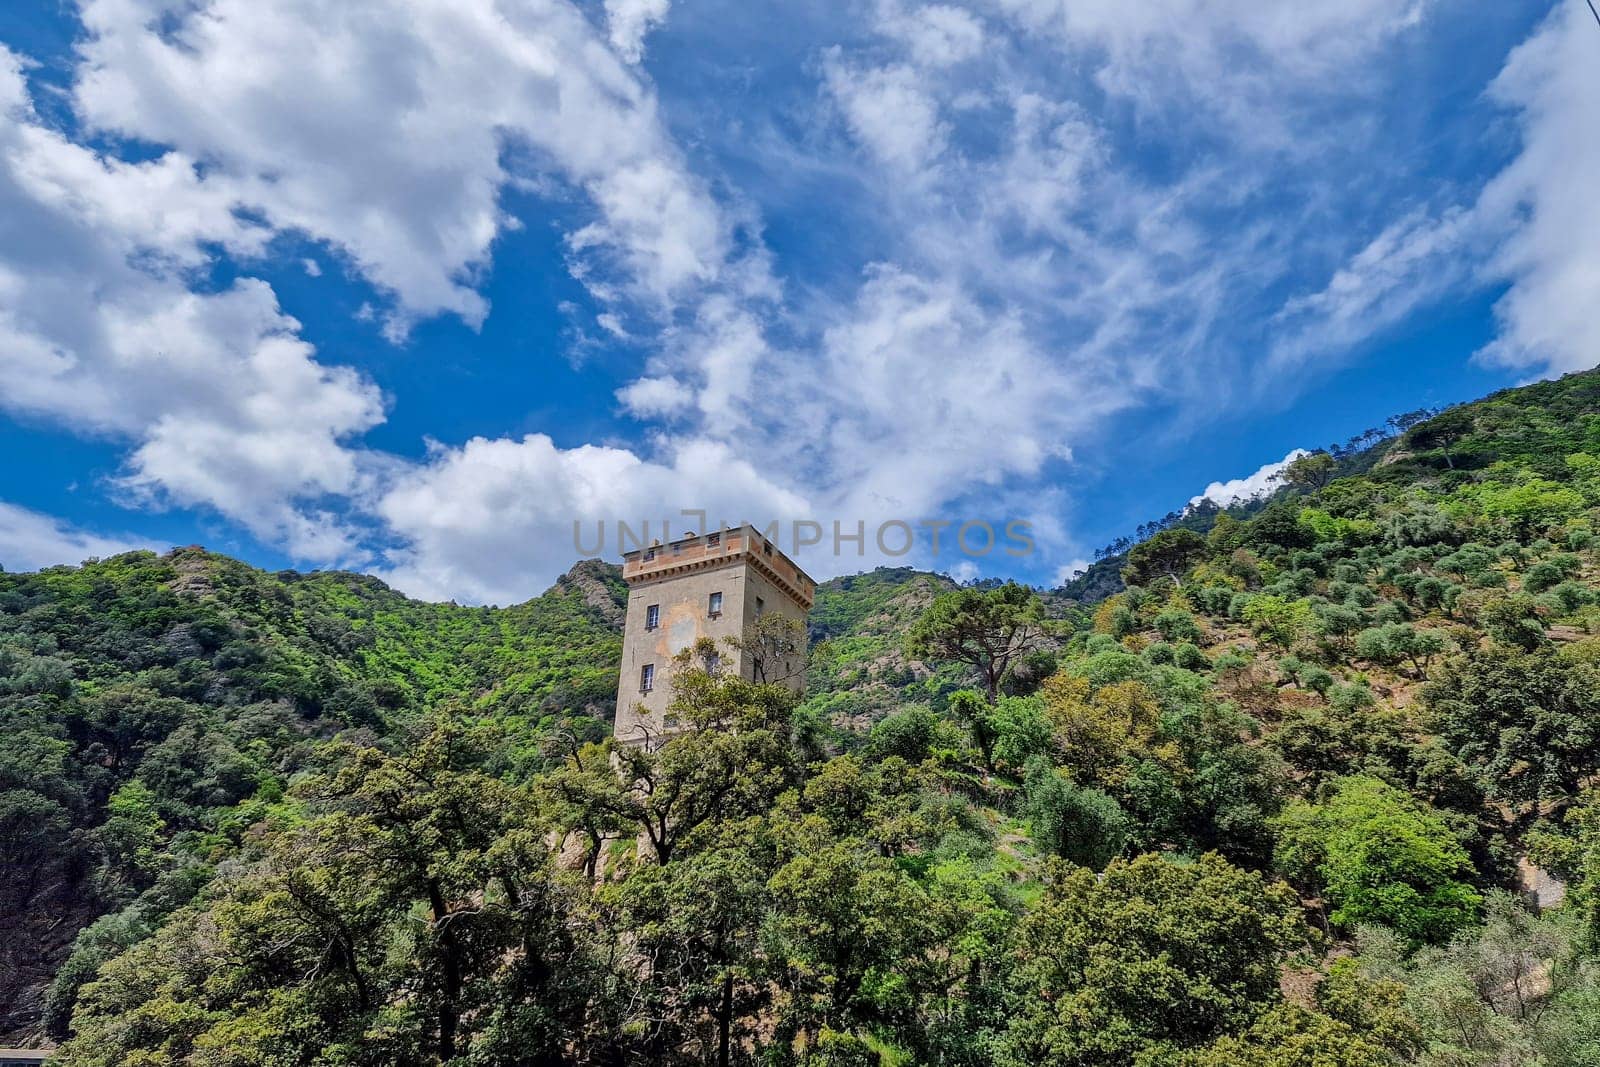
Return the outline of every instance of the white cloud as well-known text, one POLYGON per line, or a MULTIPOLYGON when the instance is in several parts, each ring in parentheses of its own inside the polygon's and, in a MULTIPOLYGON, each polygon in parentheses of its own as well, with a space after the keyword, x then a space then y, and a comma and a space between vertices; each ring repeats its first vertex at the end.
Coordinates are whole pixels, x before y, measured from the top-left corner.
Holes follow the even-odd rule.
POLYGON ((640 417, 654 417, 669 416, 683 411, 693 405, 695 394, 693 390, 682 382, 672 377, 646 377, 635 380, 617 391, 618 400, 629 410, 640 417))
POLYGON ((843 62, 835 50, 826 63, 827 88, 838 105, 853 136, 879 160, 905 174, 917 174, 944 150, 948 129, 940 117, 938 105, 914 69, 904 65, 858 68, 843 62))
POLYGON ((1220 506, 1226 507, 1252 500, 1278 487, 1278 476, 1291 463, 1302 456, 1310 454, 1306 449, 1297 448, 1292 450, 1281 460, 1265 464, 1254 472, 1242 478, 1213 482, 1188 502, 1191 507, 1207 499, 1220 506))
POLYGON ((24 572, 65 563, 76 564, 90 558, 103 558, 140 548, 158 548, 155 543, 137 538, 122 536, 105 536, 84 531, 51 516, 0 501, 0 568, 13 572, 24 572))
POLYGON ((610 42, 617 53, 630 63, 637 63, 642 59, 644 38, 652 28, 664 21, 670 8, 670 0, 604 0, 610 42))
POLYGON ((1361 79, 1373 56, 1424 20, 1429 0, 1311 0, 1291 6, 1258 3, 1254 0, 1167 0, 1131 5, 1114 0, 990 0, 995 8, 1029 33, 1057 41, 1093 71, 1100 87, 1156 115, 1182 114, 1185 125, 1195 124, 1197 106, 1227 125, 1232 135, 1250 143, 1293 152, 1296 142, 1315 141, 1312 130, 1297 124, 1300 108, 1360 94, 1381 94, 1382 79, 1361 79))
POLYGON ((695 440, 668 443, 662 461, 644 461, 628 450, 593 446, 561 450, 545 435, 530 435, 519 440, 474 438, 459 448, 440 449, 423 465, 400 477, 378 504, 378 511, 403 541, 384 576, 412 595, 500 602, 522 600, 540 590, 582 553, 592 555, 598 522, 606 523, 606 557, 617 555, 617 522, 627 523, 632 531, 670 521, 677 532, 694 526, 680 512, 705 509, 709 523, 786 520, 809 513, 805 499, 769 484, 747 457, 719 442, 695 440))
POLYGON ((111 436, 132 446, 122 485, 155 501, 213 507, 269 541, 286 543, 302 559, 350 559, 352 538, 338 525, 301 513, 303 502, 359 489, 361 461, 345 443, 382 419, 382 397, 374 386, 350 370, 320 365, 267 284, 247 277, 218 292, 190 291, 187 270, 208 261, 202 245, 219 242, 245 254, 259 249, 262 237, 230 211, 231 200, 181 156, 172 153, 138 165, 108 160, 44 127, 28 103, 17 57, 0 49, 0 229, 0 409, 55 419, 83 432, 111 436))
MULTIPOLYGON (((658 120, 653 96, 569 2, 545 0, 509 10, 492 4, 415 0, 334 9, 308 1, 272 6, 217 0, 176 12, 152 0, 87 0, 72 99, 86 128, 166 147, 145 162, 129 163, 70 142, 33 115, 15 56, 0 71, 0 197, 8 240, 0 257, 0 408, 54 418, 86 433, 109 434, 130 446, 122 488, 153 504, 213 508, 303 560, 360 562, 369 506, 408 466, 357 446, 360 434, 383 420, 384 399, 370 382, 349 370, 323 365, 265 283, 245 277, 221 293, 189 288, 219 248, 246 262, 264 254, 276 233, 293 231, 331 245, 393 300, 386 327, 396 338, 417 317, 448 311, 475 324, 487 310, 476 288, 496 235, 514 224, 497 205, 501 187, 523 175, 549 171, 589 197, 591 219, 569 235, 572 269, 605 299, 637 299, 643 312, 666 314, 680 298, 695 304, 726 275, 732 223, 688 169, 658 120)), ((731 289, 759 300, 772 287, 759 249, 728 276, 731 289)), ((657 17, 664 4, 617 11, 618 19, 657 17)))
POLYGON ((958 583, 970 583, 983 575, 980 566, 973 560, 968 559, 960 561, 948 569, 948 575, 958 583))
POLYGON ((1420 208, 1392 222, 1334 272, 1326 286, 1320 292, 1291 299, 1276 318, 1283 330, 1272 346, 1274 363, 1287 365, 1332 351, 1347 350, 1471 279, 1472 251, 1475 244, 1480 251, 1488 244, 1477 214, 1454 206, 1436 215, 1420 208))
POLYGON ((828 497, 843 515, 918 517, 959 495, 954 487, 1000 486, 1011 476, 1037 474, 1049 459, 1069 456, 1068 440, 1120 405, 1122 399, 1097 378, 1050 360, 1028 333, 1020 314, 987 308, 954 282, 881 266, 871 271, 852 304, 840 309, 822 336, 820 365, 797 364, 780 381, 778 396, 785 409, 768 415, 787 427, 780 439, 801 452, 800 468, 834 491, 828 497), (813 375, 816 382, 807 388, 802 378, 813 375))
POLYGON ((1554 374, 1588 368, 1600 361, 1600 316, 1595 315, 1595 294, 1600 291, 1600 197, 1596 196, 1596 176, 1600 171, 1600 54, 1595 51, 1600 32, 1584 4, 1558 4, 1534 37, 1515 50, 1491 89, 1494 98, 1517 111, 1523 139, 1518 157, 1487 186, 1478 210, 1512 232, 1489 271, 1511 283, 1495 307, 1500 334, 1481 354, 1492 362, 1554 374))
MULTIPOLYGON (((167 146, 208 164, 207 185, 258 212, 277 230, 298 231, 340 247, 366 278, 395 297, 388 328, 398 338, 415 318, 451 312, 476 325, 488 311, 476 287, 496 237, 511 225, 498 200, 506 182, 546 171, 580 189, 595 209, 594 219, 571 237, 580 270, 595 270, 594 256, 616 257, 642 295, 663 302, 719 278, 729 249, 728 223, 660 126, 654 97, 573 5, 563 0, 504 5, 485 0, 415 0, 330 6, 315 0, 262 4, 246 0, 210 0, 178 11, 163 0, 85 0, 75 105, 91 127, 167 146), (521 158, 537 169, 524 175, 521 158)), ((631 46, 666 5, 635 2, 616 5, 614 30, 631 46)))
POLYGON ((1055 573, 1052 580, 1053 586, 1058 587, 1063 585, 1087 571, 1092 564, 1089 560, 1082 558, 1074 559, 1058 568, 1055 573))
POLYGON ((908 8, 897 0, 881 0, 876 13, 876 28, 882 33, 903 42, 918 63, 928 67, 943 67, 970 60, 979 54, 985 42, 985 34, 981 20, 965 8, 942 4, 930 4, 908 8))

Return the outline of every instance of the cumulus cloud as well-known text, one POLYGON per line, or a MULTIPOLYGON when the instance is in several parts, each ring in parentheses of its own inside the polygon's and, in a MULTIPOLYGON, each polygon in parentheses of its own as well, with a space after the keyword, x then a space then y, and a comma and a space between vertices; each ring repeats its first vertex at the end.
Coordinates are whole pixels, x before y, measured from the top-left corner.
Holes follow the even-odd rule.
MULTIPOLYGON (((247 277, 218 292, 199 284, 220 252, 246 264, 269 253, 274 237, 291 232, 325 243, 390 299, 386 329, 397 340, 415 318, 449 312, 477 324, 488 309, 477 289, 496 235, 515 224, 499 208, 500 189, 526 174, 551 174, 588 198, 589 220, 568 235, 571 269, 604 299, 631 300, 641 313, 667 315, 683 299, 695 305, 725 277, 732 225, 662 130, 653 96, 571 4, 556 0, 516 7, 421 0, 338 9, 307 3, 271 6, 219 0, 180 11, 142 0, 88 0, 71 99, 85 130, 158 147, 134 163, 69 139, 35 115, 16 55, 0 51, 0 227, 7 238, 0 256, 0 406, 128 443, 127 464, 117 481, 129 501, 214 509, 303 560, 360 564, 379 518, 373 503, 413 466, 359 447, 360 435, 383 420, 386 399, 363 375, 322 362, 266 283, 247 277)), ((731 286, 758 299, 768 282, 761 256, 743 259, 731 286)), ((643 385, 631 395, 659 415, 672 398, 643 385)), ((666 6, 622 6, 616 18, 655 20, 666 6)))
POLYGON ((1226 507, 1252 500, 1277 488, 1279 475, 1295 460, 1310 453, 1305 449, 1297 448, 1292 450, 1281 460, 1265 464, 1251 474, 1241 478, 1213 482, 1189 501, 1189 506, 1193 507, 1208 499, 1219 506, 1226 507))
POLYGON ((1481 354, 1489 361, 1550 374, 1589 368, 1600 360, 1600 321, 1594 313, 1596 291, 1600 291, 1600 198, 1596 198, 1594 176, 1600 172, 1600 119, 1595 106, 1600 97, 1600 66, 1595 49, 1597 29, 1582 5, 1557 5, 1534 37, 1515 50, 1491 89, 1494 98, 1517 112, 1523 141, 1516 159, 1484 190, 1479 210, 1511 231, 1489 271, 1511 283, 1495 307, 1500 334, 1481 354))
POLYGON ((882 33, 903 42, 918 63, 930 67, 944 67, 969 60, 979 55, 985 40, 985 33, 981 19, 972 12, 962 7, 939 3, 911 6, 892 0, 881 0, 876 13, 876 27, 882 33))
POLYGON ((353 537, 337 523, 307 518, 298 505, 307 500, 357 491, 361 464, 347 442, 382 419, 382 396, 372 384, 350 370, 322 365, 265 283, 247 277, 220 291, 194 291, 187 272, 208 261, 203 245, 220 243, 243 253, 258 251, 263 237, 231 210, 235 202, 177 153, 134 165, 102 157, 48 129, 31 109, 16 56, 0 49, 0 351, 0 410, 55 419, 78 430, 124 441, 132 447, 121 485, 156 502, 210 507, 309 560, 350 558, 353 537))
POLYGON ((1058 567, 1052 579, 1054 586, 1058 587, 1086 572, 1091 565, 1091 561, 1083 558, 1076 558, 1058 567))
POLYGON ((106 536, 85 531, 53 517, 0 500, 0 568, 14 572, 30 571, 63 563, 77 563, 90 558, 103 558, 140 548, 159 548, 154 542, 128 536, 106 536))
POLYGON ((657 532, 667 523, 678 532, 694 526, 682 512, 704 510, 709 524, 721 522, 792 520, 810 513, 808 503, 798 495, 773 487, 746 456, 720 442, 692 439, 670 443, 660 461, 645 461, 627 449, 588 446, 562 450, 543 434, 517 440, 474 438, 458 448, 439 448, 428 462, 398 481, 378 503, 378 512, 403 541, 383 575, 416 596, 502 602, 522 599, 543 587, 581 554, 593 555, 604 524, 604 556, 618 555, 618 522, 637 532, 647 523, 657 532))
POLYGON ((975 560, 967 559, 959 562, 950 567, 947 572, 950 577, 959 583, 969 583, 981 577, 983 573, 980 566, 975 560))
MULTIPOLYGON (((842 513, 869 517, 924 514, 956 496, 951 487, 1000 486, 1011 476, 1037 474, 1048 460, 1067 458, 1070 438, 1124 402, 1112 384, 1052 361, 1028 333, 1021 314, 988 307, 954 282, 881 265, 870 272, 853 303, 839 309, 822 335, 819 367, 795 366, 792 377, 816 373, 811 402, 771 413, 792 427, 782 436, 798 449, 795 466, 835 490, 832 499, 842 513)), ((797 382, 781 396, 797 395, 797 382)))
POLYGON ((916 174, 943 151, 949 129, 941 118, 938 104, 925 87, 916 70, 906 65, 856 68, 843 61, 836 50, 827 63, 827 88, 836 101, 853 136, 883 162, 904 173, 916 174))
POLYGON ((638 378, 617 391, 618 400, 632 413, 643 418, 668 416, 684 411, 694 403, 695 391, 683 382, 669 376, 638 378))
MULTIPOLYGON (((169 147, 208 164, 207 187, 261 215, 275 230, 300 232, 341 249, 367 278, 393 298, 388 327, 399 338, 416 318, 447 312, 479 324, 489 309, 476 287, 497 236, 511 224, 498 202, 503 186, 523 175, 511 161, 522 155, 584 192, 595 216, 571 238, 575 256, 615 256, 641 293, 662 302, 718 277, 730 242, 726 220, 658 122, 656 99, 573 4, 560 0, 503 6, 486 0, 397 0, 393 3, 330 6, 313 0, 260 4, 245 0, 214 0, 177 10, 163 0, 85 0, 80 13, 86 31, 72 100, 86 125, 94 129, 169 147)), ((613 4, 613 38, 624 51, 636 50, 645 28, 665 13, 664 1, 626 0, 613 4)))

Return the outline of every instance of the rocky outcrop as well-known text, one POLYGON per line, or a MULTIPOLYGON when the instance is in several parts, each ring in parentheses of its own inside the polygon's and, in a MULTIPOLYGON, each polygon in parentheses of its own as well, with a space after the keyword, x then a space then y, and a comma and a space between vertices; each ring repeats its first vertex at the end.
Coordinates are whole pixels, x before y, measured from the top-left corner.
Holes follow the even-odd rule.
POLYGON ((581 560, 555 582, 552 591, 565 595, 576 594, 609 625, 620 629, 624 623, 627 595, 626 587, 622 580, 620 567, 598 559, 581 560))

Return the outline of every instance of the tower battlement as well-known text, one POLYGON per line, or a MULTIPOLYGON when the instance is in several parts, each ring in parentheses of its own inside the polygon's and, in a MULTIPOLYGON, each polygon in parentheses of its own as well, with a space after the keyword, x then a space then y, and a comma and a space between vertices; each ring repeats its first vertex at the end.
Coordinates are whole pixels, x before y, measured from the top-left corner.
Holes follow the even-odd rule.
MULTIPOLYGON (((759 531, 748 525, 689 536, 624 553, 623 576, 629 587, 614 734, 626 744, 640 744, 670 734, 665 712, 672 699, 672 667, 675 656, 706 638, 716 644, 720 667, 750 680, 754 668, 748 657, 725 639, 744 637, 764 614, 775 611, 803 626, 815 596, 815 581, 759 531)), ((798 691, 803 685, 803 671, 793 671, 787 682, 798 691)))

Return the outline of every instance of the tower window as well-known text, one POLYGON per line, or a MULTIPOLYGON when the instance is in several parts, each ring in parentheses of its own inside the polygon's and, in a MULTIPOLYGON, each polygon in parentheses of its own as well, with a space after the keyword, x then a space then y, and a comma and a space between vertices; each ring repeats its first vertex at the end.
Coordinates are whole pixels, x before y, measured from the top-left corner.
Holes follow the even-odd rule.
POLYGON ((720 656, 717 652, 713 651, 706 654, 705 659, 705 667, 708 674, 714 676, 718 674, 720 669, 720 656))
POLYGON ((654 664, 645 664, 641 667, 640 678, 640 688, 641 692, 648 692, 653 689, 654 671, 654 664))
POLYGON ((755 614, 756 618, 760 618, 764 611, 764 599, 758 596, 755 603, 755 614))
POLYGON ((721 616, 723 605, 723 593, 719 591, 709 593, 708 604, 708 615, 713 618, 721 616))
POLYGON ((646 607, 645 622, 645 630, 654 630, 659 627, 660 607, 658 604, 652 604, 646 607))
POLYGON ((711 533, 706 536, 705 543, 708 547, 713 547, 720 544, 720 533, 711 533))

